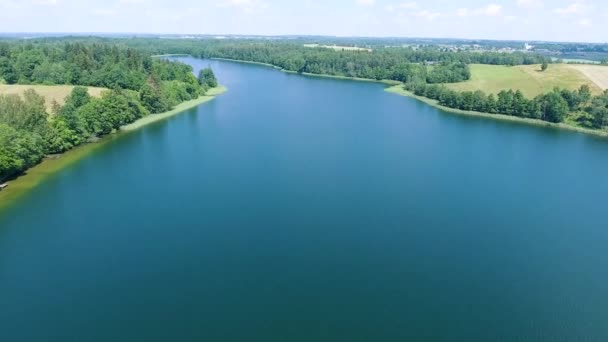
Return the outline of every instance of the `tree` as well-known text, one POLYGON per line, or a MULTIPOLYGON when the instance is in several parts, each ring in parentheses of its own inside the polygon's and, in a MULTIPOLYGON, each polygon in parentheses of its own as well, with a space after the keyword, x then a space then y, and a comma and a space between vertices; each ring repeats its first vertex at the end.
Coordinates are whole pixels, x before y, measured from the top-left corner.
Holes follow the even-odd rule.
POLYGON ((160 113, 166 111, 169 107, 167 102, 163 96, 160 89, 156 88, 150 81, 142 86, 139 92, 141 104, 151 113, 160 113))
POLYGON ((217 87, 218 83, 216 78, 212 69, 208 67, 209 68, 202 69, 199 73, 198 79, 200 84, 204 87, 211 88, 217 87))
POLYGON ((549 66, 547 62, 546 61, 543 61, 542 65, 541 63, 541 71, 543 72, 547 70, 549 66))
POLYGON ((540 96, 538 99, 541 105, 542 119, 546 121, 557 123, 563 121, 569 110, 568 103, 562 97, 559 92, 555 91, 548 94, 540 96))
POLYGON ((586 83, 579 88, 578 93, 580 102, 584 104, 588 102, 591 98, 592 96, 590 88, 586 83))
POLYGON ((82 116, 77 114, 80 108, 88 104, 92 100, 88 92, 88 88, 79 86, 74 88, 69 96, 65 98, 65 103, 57 112, 60 119, 65 122, 68 129, 76 135, 69 134, 69 141, 75 146, 81 143, 89 133, 86 129, 86 124, 82 116))

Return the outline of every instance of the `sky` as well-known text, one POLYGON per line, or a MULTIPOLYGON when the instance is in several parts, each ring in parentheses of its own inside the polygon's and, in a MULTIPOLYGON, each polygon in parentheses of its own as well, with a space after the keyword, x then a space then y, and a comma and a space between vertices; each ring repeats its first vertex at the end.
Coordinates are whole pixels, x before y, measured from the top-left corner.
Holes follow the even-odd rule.
POLYGON ((287 0, 40 0, 0 0, 0 32, 58 32, 214 34, 275 35, 307 35, 460 38, 482 39, 608 42, 608 1, 604 0, 460 0, 456 1, 440 0, 287 0))

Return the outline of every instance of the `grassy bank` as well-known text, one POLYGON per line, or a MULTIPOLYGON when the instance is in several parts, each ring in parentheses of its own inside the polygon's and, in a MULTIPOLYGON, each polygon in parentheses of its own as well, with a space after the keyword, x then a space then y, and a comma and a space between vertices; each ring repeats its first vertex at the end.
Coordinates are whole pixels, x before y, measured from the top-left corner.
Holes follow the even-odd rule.
POLYGON ((437 100, 430 99, 422 96, 418 96, 404 89, 402 85, 397 85, 384 89, 388 92, 403 96, 411 97, 444 111, 460 115, 472 116, 504 121, 512 122, 530 125, 540 126, 573 131, 588 134, 604 137, 608 137, 608 131, 591 129, 569 125, 565 123, 553 123, 536 119, 524 118, 502 114, 482 113, 483 112, 468 111, 446 107, 439 104, 437 100))
POLYGON ((33 189, 40 184, 46 179, 62 169, 76 162, 118 138, 124 133, 133 131, 146 125, 166 119, 213 99, 227 90, 225 87, 219 87, 210 89, 205 96, 202 96, 197 99, 185 102, 177 106, 173 110, 163 113, 150 115, 126 126, 123 126, 120 131, 106 136, 94 143, 90 143, 81 145, 56 157, 47 158, 41 163, 27 170, 24 174, 9 182, 9 187, 0 192, 0 212, 29 191, 33 189))
POLYGON ((176 106, 173 110, 159 114, 149 115, 130 124, 121 127, 121 131, 132 131, 140 128, 146 125, 156 122, 161 121, 180 113, 184 111, 197 106, 201 104, 209 101, 215 98, 215 96, 219 95, 223 93, 227 90, 225 87, 221 86, 220 87, 209 89, 205 95, 193 100, 184 102, 176 106))

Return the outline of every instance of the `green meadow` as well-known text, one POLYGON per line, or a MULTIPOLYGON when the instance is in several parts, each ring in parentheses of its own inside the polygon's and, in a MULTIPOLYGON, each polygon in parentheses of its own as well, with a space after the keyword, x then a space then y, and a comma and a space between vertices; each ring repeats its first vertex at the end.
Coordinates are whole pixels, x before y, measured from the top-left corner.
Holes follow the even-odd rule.
POLYGON ((451 89, 461 91, 471 91, 482 90, 487 93, 497 93, 502 90, 517 89, 521 90, 527 97, 532 97, 549 92, 556 87, 574 90, 585 84, 589 85, 594 95, 599 93, 603 90, 582 72, 575 67, 564 64, 550 64, 548 69, 544 72, 540 71, 540 65, 510 66, 488 65, 473 64, 471 66, 471 79, 465 82, 450 84, 446 85, 451 89))

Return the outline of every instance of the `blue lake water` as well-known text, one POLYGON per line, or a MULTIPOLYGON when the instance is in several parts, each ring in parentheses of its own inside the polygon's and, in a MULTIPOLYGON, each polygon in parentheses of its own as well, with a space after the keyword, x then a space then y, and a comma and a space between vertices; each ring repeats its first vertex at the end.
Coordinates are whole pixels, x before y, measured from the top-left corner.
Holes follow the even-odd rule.
POLYGON ((50 178, 0 215, 0 341, 566 341, 608 341, 608 140, 557 130, 447 114, 412 99, 385 93, 381 84, 304 77, 254 65, 180 58, 198 69, 211 64, 228 93, 171 119, 114 139, 88 157, 50 178))

